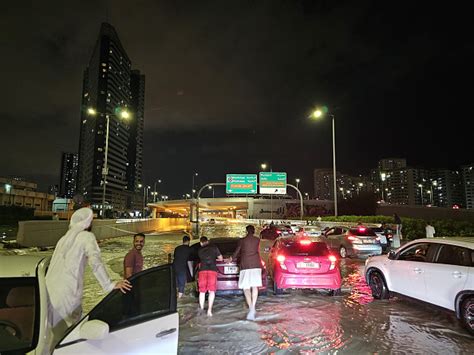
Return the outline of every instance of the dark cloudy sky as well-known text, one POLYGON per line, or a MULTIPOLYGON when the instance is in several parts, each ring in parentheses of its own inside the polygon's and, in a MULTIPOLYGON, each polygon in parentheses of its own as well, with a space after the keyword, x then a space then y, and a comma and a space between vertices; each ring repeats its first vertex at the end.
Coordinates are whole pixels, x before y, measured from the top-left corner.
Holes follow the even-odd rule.
POLYGON ((134 67, 146 74, 145 149, 145 181, 151 185, 156 178, 163 179, 163 192, 175 196, 190 191, 193 171, 199 171, 198 184, 223 181, 226 173, 256 173, 261 162, 268 162, 274 171, 286 171, 290 179, 301 177, 303 190, 311 192, 310 181, 313 167, 331 167, 331 128, 329 119, 312 123, 307 117, 314 105, 325 104, 335 111, 338 170, 349 173, 367 172, 382 157, 405 157, 412 166, 454 168, 474 161, 471 129, 474 50, 470 11, 451 3, 436 7, 433 3, 370 1, 255 1, 107 1, 53 1, 9 2, 0 13, 0 30, 2 80, 1 91, 0 176, 21 176, 37 180, 41 186, 58 183, 61 151, 77 151, 83 69, 87 64, 102 21, 107 18, 115 26, 134 67))

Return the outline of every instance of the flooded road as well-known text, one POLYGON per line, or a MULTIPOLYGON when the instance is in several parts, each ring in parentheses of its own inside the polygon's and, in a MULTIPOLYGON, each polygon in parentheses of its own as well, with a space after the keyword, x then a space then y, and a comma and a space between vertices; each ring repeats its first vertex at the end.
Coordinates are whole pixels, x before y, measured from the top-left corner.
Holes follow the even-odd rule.
MULTIPOLYGON (((381 301, 374 301, 362 276, 364 260, 347 259, 340 261, 343 279, 342 295, 334 297, 308 290, 288 291, 276 297, 271 291, 258 299, 256 321, 246 321, 247 310, 243 296, 216 297, 212 318, 197 313, 197 300, 193 294, 194 284, 187 284, 185 296, 177 302, 180 317, 179 354, 198 354, 299 353, 307 354, 322 353, 365 354, 370 353, 426 353, 449 354, 473 354, 474 339, 466 333, 452 314, 443 310, 398 298, 381 301)), ((143 252, 145 268, 166 263, 169 255, 181 241, 182 233, 162 233, 147 236, 143 252)), ((121 279, 123 258, 131 246, 131 237, 123 237, 101 242, 102 257, 113 280, 121 279)), ((85 281, 84 312, 89 311, 102 297, 97 296, 103 292, 88 268, 85 281)), ((243 235, 244 226, 240 225, 216 225, 204 226, 203 234, 210 237, 243 235)), ((51 254, 52 251, 20 250, 24 254, 51 254)))

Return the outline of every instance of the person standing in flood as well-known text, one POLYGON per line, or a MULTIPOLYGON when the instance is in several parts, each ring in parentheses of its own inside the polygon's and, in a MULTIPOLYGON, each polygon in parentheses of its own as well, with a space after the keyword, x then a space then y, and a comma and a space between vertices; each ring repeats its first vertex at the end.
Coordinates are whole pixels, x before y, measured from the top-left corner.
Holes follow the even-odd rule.
POLYGON ((202 247, 198 250, 198 254, 200 261, 200 266, 198 275, 199 291, 199 306, 200 311, 204 311, 205 295, 208 291, 208 308, 207 315, 211 317, 212 315, 212 309, 215 297, 215 293, 217 288, 217 273, 218 269, 216 264, 216 260, 223 261, 223 258, 221 253, 217 246, 210 244, 207 237, 204 236, 199 239, 202 247))
POLYGON ((239 283, 239 288, 243 290, 249 310, 247 317, 248 320, 255 320, 256 314, 256 304, 258 297, 258 288, 262 286, 262 265, 259 251, 260 245, 260 239, 254 235, 255 233, 255 229, 253 225, 248 225, 246 228, 247 235, 239 240, 237 248, 229 260, 236 259, 240 256, 240 260, 239 264, 240 268, 239 283))
POLYGON ((177 283, 178 291, 178 298, 181 298, 183 296, 187 279, 187 275, 188 261, 191 253, 191 249, 189 246, 190 242, 190 238, 188 235, 184 235, 182 239, 182 245, 175 248, 174 253, 173 262, 173 266, 175 273, 177 283))
POLYGON ((133 275, 143 270, 143 259, 142 250, 144 246, 145 240, 145 236, 142 232, 134 235, 133 240, 133 247, 126 255, 124 259, 124 278, 127 279, 133 275))

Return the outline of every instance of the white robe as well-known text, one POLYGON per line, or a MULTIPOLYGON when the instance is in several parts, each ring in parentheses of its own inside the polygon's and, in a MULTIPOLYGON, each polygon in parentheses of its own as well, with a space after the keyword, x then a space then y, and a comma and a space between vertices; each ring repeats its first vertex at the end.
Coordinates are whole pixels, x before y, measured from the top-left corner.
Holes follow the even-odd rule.
POLYGON ((50 304, 53 309, 69 326, 80 319, 82 307, 83 286, 84 270, 88 262, 95 276, 105 292, 109 292, 114 288, 115 284, 110 279, 101 258, 99 246, 93 233, 86 231, 81 231, 77 235, 69 236, 67 234, 60 239, 55 249, 46 277, 46 283, 50 304))

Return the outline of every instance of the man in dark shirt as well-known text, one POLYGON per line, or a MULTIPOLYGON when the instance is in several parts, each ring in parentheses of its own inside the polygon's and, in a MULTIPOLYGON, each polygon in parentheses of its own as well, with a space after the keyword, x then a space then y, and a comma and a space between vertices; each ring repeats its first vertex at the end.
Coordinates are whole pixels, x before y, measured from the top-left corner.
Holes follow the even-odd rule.
POLYGON ((217 283, 217 270, 216 260, 223 261, 222 255, 216 245, 209 244, 208 238, 203 236, 199 239, 202 247, 198 250, 198 254, 200 261, 200 265, 198 277, 199 291, 199 302, 200 310, 204 310, 205 296, 206 292, 209 292, 208 301, 208 308, 207 315, 212 317, 212 310, 217 283))
POLYGON ((142 250, 144 246, 145 239, 145 235, 143 233, 139 233, 134 235, 133 240, 133 247, 126 255, 124 259, 124 279, 128 279, 132 275, 142 271, 143 267, 143 259, 142 250))
POLYGON ((178 289, 178 298, 182 297, 184 293, 185 286, 187 279, 187 267, 188 267, 187 263, 191 252, 191 248, 189 246, 190 240, 189 236, 185 235, 182 239, 182 245, 175 248, 174 252, 173 267, 175 272, 178 289))
POLYGON ((259 252, 260 246, 260 239, 254 235, 255 229, 253 225, 248 225, 246 228, 247 234, 245 237, 239 240, 238 246, 230 260, 235 259, 240 255, 240 265, 239 288, 243 289, 246 301, 249 308, 249 312, 247 316, 247 320, 255 320, 255 316, 256 312, 255 308, 258 296, 258 288, 262 286, 261 264, 261 260, 259 252))

